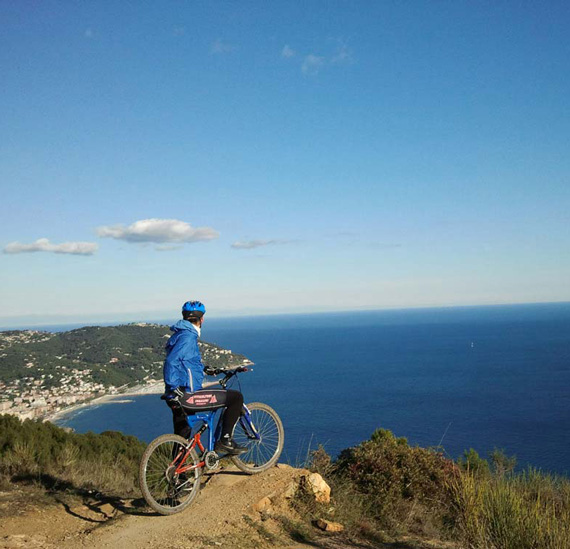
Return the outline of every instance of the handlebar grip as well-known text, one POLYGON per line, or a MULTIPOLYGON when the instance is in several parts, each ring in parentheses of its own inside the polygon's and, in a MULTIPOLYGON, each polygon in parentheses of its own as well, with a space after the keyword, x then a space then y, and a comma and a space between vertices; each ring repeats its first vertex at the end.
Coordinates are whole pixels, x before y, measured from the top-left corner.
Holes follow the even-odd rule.
POLYGON ((237 366, 239 367, 225 369, 223 368, 212 368, 208 367, 203 370, 206 375, 214 376, 218 375, 223 374, 231 376, 237 373, 251 371, 251 368, 248 366, 237 366))

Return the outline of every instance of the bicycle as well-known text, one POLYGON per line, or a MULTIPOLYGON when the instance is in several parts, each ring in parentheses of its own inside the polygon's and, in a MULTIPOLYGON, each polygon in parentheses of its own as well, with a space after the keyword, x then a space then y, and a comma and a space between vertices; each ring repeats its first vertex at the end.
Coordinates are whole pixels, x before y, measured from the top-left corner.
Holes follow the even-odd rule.
MULTIPOLYGON (((197 430, 189 439, 173 434, 162 435, 153 440, 148 446, 142 456, 139 472, 139 482, 144 499, 153 510, 164 515, 176 514, 189 506, 199 494, 202 470, 213 471, 219 467, 221 458, 214 450, 214 444, 220 438, 222 410, 187 413, 188 423, 193 430, 198 426, 197 430), (202 435, 207 431, 207 440, 202 441, 202 435)), ((268 405, 256 402, 245 405, 234 429, 233 438, 239 445, 247 447, 247 453, 228 456, 241 471, 251 474, 261 473, 276 464, 282 451, 284 442, 284 429, 278 414, 268 405)), ((249 367, 242 366, 232 369, 206 369, 208 375, 225 374, 218 382, 224 390, 230 380, 239 373, 251 371, 249 367)))

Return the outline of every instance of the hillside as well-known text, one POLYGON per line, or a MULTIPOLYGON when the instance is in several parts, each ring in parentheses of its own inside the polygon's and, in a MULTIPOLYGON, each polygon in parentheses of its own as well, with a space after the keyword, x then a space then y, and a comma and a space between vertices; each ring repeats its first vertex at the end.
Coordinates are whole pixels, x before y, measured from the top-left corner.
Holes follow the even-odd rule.
MULTIPOLYGON (((12 548, 23 547, 110 547, 136 548, 140 547, 189 548, 225 547, 229 549, 315 547, 334 549, 342 547, 394 547, 377 538, 367 540, 358 534, 359 543, 351 544, 351 536, 324 533, 313 525, 323 512, 329 519, 337 506, 342 506, 342 500, 327 500, 317 504, 306 481, 311 471, 281 464, 258 475, 248 476, 224 461, 219 471, 202 475, 202 489, 192 506, 174 516, 157 516, 142 500, 137 479, 138 466, 145 444, 133 437, 114 432, 80 434, 66 431, 48 422, 29 420, 22 422, 13 416, 0 416, 0 547, 12 548)), ((418 541, 397 546, 408 549, 448 547, 444 544, 428 544, 418 541)))
MULTIPOLYGON (((216 547, 231 549, 247 549, 256 547, 297 548, 315 546, 297 542, 282 529, 269 531, 267 521, 262 522, 260 513, 253 511, 253 505, 264 497, 285 488, 299 476, 298 470, 284 466, 253 477, 231 470, 205 476, 202 490, 193 506, 185 512, 169 517, 159 516, 143 506, 138 498, 107 498, 95 495, 80 497, 62 494, 56 500, 28 505, 24 513, 2 516, 0 530, 0 547, 12 548, 23 547, 61 548, 90 547, 94 548, 107 547, 139 548, 148 547, 202 549, 216 547)), ((288 508, 282 508, 283 519, 294 516, 288 508)), ((0 508, 9 506, 8 500, 0 494, 0 508)))
MULTIPOLYGON (((21 418, 41 417, 59 408, 103 394, 114 394, 136 385, 153 383, 161 379, 165 343, 170 334, 169 327, 153 324, 131 324, 111 327, 86 327, 66 332, 58 333, 31 331, 0 331, 0 412, 17 412, 21 418)), ((240 364, 248 360, 243 356, 209 343, 200 342, 204 363, 219 368, 240 364)))
POLYGON ((254 477, 243 474, 222 461, 221 469, 202 475, 202 490, 192 506, 174 516, 158 516, 146 507, 138 486, 138 467, 145 443, 117 432, 79 434, 66 431, 48 422, 32 420, 21 421, 12 416, 0 415, 0 547, 137 547, 189 548, 226 547, 231 549, 313 547, 332 549, 348 548, 453 549, 565 549, 570 547, 570 480, 530 470, 519 473, 512 471, 513 460, 497 452, 489 463, 471 450, 457 464, 436 451, 411 445, 382 428, 374 432, 369 440, 347 449, 334 460, 320 447, 306 464, 309 470, 281 464, 254 477))
POLYGON ((187 511, 171 517, 158 516, 148 509, 141 497, 137 479, 138 466, 145 444, 133 437, 116 432, 105 432, 101 434, 69 432, 50 423, 33 420, 22 421, 12 416, 0 414, 0 547, 146 547, 158 544, 162 547, 222 547, 241 548, 270 546, 289 547, 294 543, 287 531, 274 523, 271 534, 267 528, 268 524, 252 506, 266 496, 273 497, 273 511, 292 523, 299 519, 282 494, 292 482, 298 482, 304 472, 285 465, 280 465, 262 474, 251 477, 225 465, 216 474, 205 474, 202 479, 202 490, 197 500, 187 511))

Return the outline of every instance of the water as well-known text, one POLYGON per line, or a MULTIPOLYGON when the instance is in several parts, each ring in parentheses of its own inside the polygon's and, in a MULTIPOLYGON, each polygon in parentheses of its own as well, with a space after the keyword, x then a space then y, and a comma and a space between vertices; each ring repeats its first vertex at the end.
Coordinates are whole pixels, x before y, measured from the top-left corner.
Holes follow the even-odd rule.
MULTIPOLYGON (((278 410, 286 429, 285 459, 294 464, 304 461, 308 450, 321 442, 332 455, 367 438, 378 427, 386 428, 422 447, 442 445, 449 456, 455 458, 471 446, 483 455, 497 447, 517 456, 519 466, 533 465, 553 472, 569 473, 570 467, 570 304, 532 305, 372 312, 211 320, 204 325, 203 338, 246 355, 255 362, 254 372, 241 375, 246 401, 263 400, 278 410)), ((157 395, 135 396, 129 404, 106 404, 83 410, 62 422, 80 432, 118 430, 148 441, 171 429, 171 413, 157 395)))

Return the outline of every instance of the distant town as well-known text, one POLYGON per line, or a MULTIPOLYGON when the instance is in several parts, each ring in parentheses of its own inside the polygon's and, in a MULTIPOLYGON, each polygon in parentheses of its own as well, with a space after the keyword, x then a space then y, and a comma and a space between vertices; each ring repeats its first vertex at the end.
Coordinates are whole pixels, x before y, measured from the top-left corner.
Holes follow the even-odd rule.
MULTIPOLYGON (((83 404, 99 397, 135 393, 162 392, 162 370, 165 340, 170 335, 166 326, 140 323, 114 327, 87 327, 69 332, 55 333, 36 331, 14 331, 0 332, 0 414, 12 414, 22 419, 48 419, 72 407, 83 404)), ((204 364, 218 368, 228 367, 251 362, 244 357, 212 344, 200 342, 204 364)))

